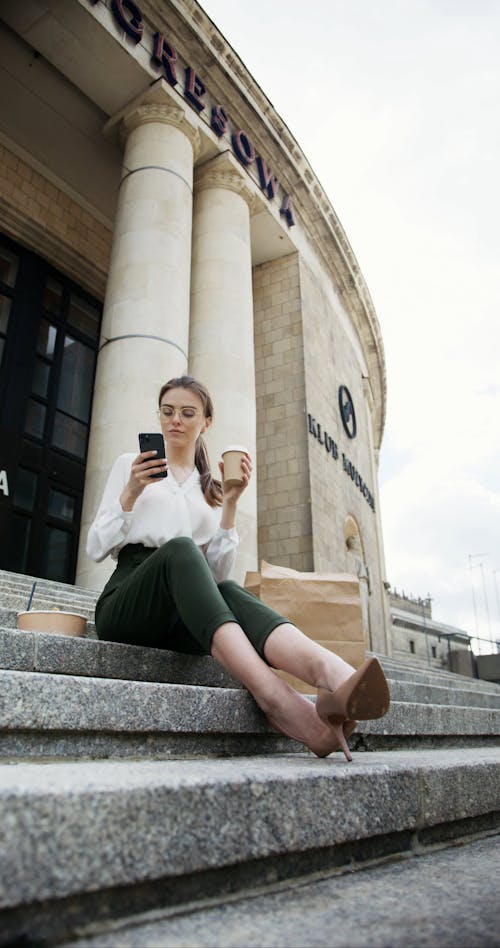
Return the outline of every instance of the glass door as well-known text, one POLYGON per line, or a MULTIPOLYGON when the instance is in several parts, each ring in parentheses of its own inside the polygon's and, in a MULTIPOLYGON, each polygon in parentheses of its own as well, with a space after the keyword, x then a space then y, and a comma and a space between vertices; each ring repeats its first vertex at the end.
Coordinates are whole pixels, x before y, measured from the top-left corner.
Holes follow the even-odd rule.
POLYGON ((0 568, 68 582, 74 581, 92 399, 101 315, 101 304, 36 255, 0 236, 0 568))

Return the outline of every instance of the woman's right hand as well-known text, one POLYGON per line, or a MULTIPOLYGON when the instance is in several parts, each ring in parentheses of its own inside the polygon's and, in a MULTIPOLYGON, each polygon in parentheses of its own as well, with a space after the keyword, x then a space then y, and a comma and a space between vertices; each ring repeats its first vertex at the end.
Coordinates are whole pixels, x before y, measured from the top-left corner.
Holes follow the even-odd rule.
POLYGON ((120 496, 120 502, 121 506, 124 511, 131 511, 136 501, 146 486, 161 482, 162 478, 152 478, 151 475, 159 472, 163 472, 167 470, 167 463, 165 459, 156 457, 157 453, 156 451, 141 452, 134 460, 131 467, 130 477, 120 496))

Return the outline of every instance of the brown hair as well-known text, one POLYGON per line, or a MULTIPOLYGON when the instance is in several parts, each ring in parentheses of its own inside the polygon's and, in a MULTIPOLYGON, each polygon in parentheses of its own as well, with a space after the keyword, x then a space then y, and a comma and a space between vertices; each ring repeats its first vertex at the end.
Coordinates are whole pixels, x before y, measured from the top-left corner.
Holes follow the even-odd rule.
MULTIPOLYGON (((215 507, 222 505, 223 494, 221 482, 212 477, 208 454, 204 440, 200 434, 196 442, 195 451, 195 464, 200 476, 201 487, 206 501, 210 506, 215 507)), ((192 391, 198 396, 202 403, 205 418, 213 419, 213 404, 210 394, 204 385, 192 377, 187 375, 171 379, 165 383, 160 390, 158 402, 160 407, 164 395, 169 391, 176 388, 184 388, 192 391)))

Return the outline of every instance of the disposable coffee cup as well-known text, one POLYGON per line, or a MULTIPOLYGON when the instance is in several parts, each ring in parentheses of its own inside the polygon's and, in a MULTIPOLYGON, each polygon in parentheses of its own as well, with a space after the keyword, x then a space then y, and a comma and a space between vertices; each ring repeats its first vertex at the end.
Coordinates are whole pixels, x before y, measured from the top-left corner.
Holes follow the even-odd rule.
POLYGON ((247 448, 241 445, 229 445, 222 451, 222 457, 224 464, 224 487, 229 488, 235 486, 240 486, 243 482, 243 477, 241 467, 241 461, 244 455, 248 453, 247 448))

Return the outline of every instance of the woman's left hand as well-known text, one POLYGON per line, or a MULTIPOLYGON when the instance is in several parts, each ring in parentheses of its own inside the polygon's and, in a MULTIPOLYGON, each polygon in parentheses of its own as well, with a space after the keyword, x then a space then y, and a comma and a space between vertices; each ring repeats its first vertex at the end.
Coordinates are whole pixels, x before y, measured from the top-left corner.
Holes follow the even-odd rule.
MULTIPOLYGON (((223 487, 223 520, 225 512, 229 513, 231 509, 235 510, 237 504, 242 494, 248 485, 252 472, 252 463, 250 455, 244 454, 241 461, 242 481, 241 485, 235 485, 228 488, 224 488, 224 463, 221 461, 219 465, 223 487)), ((235 525, 232 522, 231 526, 235 525)))

